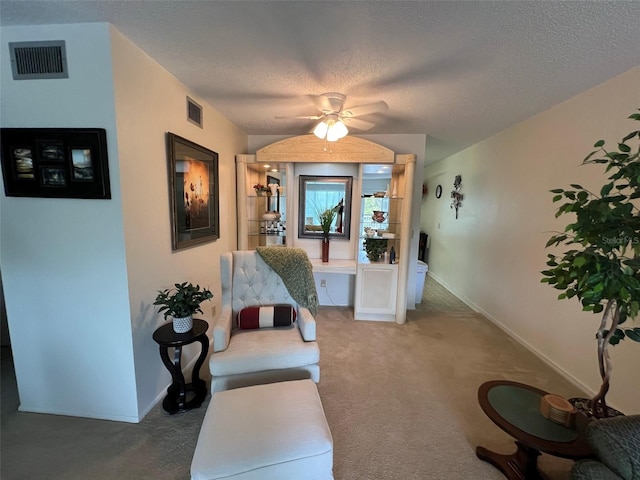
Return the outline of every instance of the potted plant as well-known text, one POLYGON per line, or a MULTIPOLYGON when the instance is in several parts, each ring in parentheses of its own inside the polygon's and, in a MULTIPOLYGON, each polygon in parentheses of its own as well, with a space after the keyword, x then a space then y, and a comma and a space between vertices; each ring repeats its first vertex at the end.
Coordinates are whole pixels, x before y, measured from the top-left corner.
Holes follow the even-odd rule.
POLYGON ((318 217, 321 229, 323 233, 322 246, 322 262, 329 262, 329 236, 330 230, 337 213, 335 209, 329 208, 318 213, 318 217))
POLYGON ((365 252, 367 257, 370 261, 375 262, 379 261, 381 256, 386 252, 387 249, 388 239, 368 237, 364 239, 364 244, 365 252))
POLYGON ((180 333, 184 333, 192 329, 193 323, 192 315, 195 313, 202 313, 200 305, 203 301, 213 299, 213 294, 207 288, 202 288, 198 285, 195 286, 187 282, 180 284, 176 283, 173 288, 163 290, 159 290, 157 296, 153 305, 160 305, 158 312, 163 312, 165 320, 171 315, 173 318, 173 327, 175 332, 180 333))
POLYGON ((271 194, 271 189, 263 184, 258 183, 253 186, 257 196, 262 196, 265 194, 268 196, 272 195, 271 194))
MULTIPOLYGON (((615 345, 626 338, 640 343, 640 328, 629 326, 627 320, 637 317, 640 306, 640 216, 636 201, 640 196, 640 145, 630 146, 628 142, 640 140, 640 131, 633 131, 624 137, 618 145, 618 151, 607 151, 604 140, 596 142, 593 151, 583 160, 583 164, 602 164, 609 175, 599 192, 592 192, 577 184, 571 184, 571 189, 552 189, 554 202, 565 201, 557 210, 556 217, 571 213, 573 218, 562 233, 556 233, 547 242, 546 247, 568 246, 569 250, 560 255, 548 254, 547 270, 542 271, 543 277, 542 281, 562 291, 557 298, 562 299, 577 297, 581 302, 583 310, 603 315, 596 333, 599 369, 602 382, 599 390, 593 398, 586 402, 587 413, 598 418, 608 416, 609 412, 605 399, 609 389, 612 367, 608 352, 608 345, 615 345)), ((640 122, 640 114, 633 114, 629 118, 640 122)))

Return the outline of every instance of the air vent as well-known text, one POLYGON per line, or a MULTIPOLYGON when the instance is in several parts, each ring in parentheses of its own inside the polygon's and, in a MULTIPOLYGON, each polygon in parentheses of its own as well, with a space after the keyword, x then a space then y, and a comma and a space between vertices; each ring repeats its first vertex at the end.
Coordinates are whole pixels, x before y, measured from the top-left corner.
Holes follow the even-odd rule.
POLYGON ((17 42, 9 43, 13 76, 14 80, 52 79, 63 78, 68 78, 68 74, 66 56, 65 41, 38 41, 36 42, 17 42))
POLYGON ((193 100, 187 96, 187 120, 202 128, 203 127, 202 112, 202 107, 197 103, 193 100))

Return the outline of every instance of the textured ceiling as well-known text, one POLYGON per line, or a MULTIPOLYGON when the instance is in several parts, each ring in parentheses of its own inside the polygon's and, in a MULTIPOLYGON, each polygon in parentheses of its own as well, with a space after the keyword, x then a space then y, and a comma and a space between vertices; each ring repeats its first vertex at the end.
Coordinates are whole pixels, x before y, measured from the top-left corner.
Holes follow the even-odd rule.
POLYGON ((196 93, 248 134, 295 135, 311 131, 313 120, 280 120, 276 116, 314 115, 317 111, 309 96, 335 90, 347 95, 346 107, 383 100, 389 105, 389 111, 360 118, 377 123, 367 134, 428 134, 427 162, 439 160, 640 64, 640 10, 638 1, 589 2, 397 1, 124 1, 0 1, 0 22, 2 26, 89 22, 109 22, 196 93))

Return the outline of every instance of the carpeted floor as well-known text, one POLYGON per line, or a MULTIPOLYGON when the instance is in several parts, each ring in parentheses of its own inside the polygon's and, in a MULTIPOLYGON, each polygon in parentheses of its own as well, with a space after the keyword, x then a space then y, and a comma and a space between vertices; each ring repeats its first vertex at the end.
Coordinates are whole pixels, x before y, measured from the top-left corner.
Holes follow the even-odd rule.
MULTIPOLYGON (((321 380, 318 386, 334 441, 334 475, 336 480, 391 480, 430 479, 475 480, 504 478, 494 468, 474 457, 474 448, 478 444, 505 453, 514 451, 513 440, 487 419, 477 404, 477 388, 483 381, 500 378, 522 381, 565 396, 581 395, 562 377, 484 318, 473 311, 427 275, 423 301, 416 310, 408 312, 407 324, 354 321, 351 309, 342 307, 321 307, 318 316, 318 340, 321 350, 321 380)), ((169 417, 158 404, 139 425, 105 421, 17 412, 18 402, 9 349, 2 348, 0 477, 5 480, 38 479, 188 479, 190 462, 207 401, 200 409, 169 417)), ((572 462, 544 455, 540 458, 540 468, 552 480, 566 480, 572 462)))
POLYGON ((473 313, 473 310, 461 300, 452 294, 443 286, 427 274, 425 280, 425 284, 422 297, 422 302, 416 305, 417 310, 423 312, 435 313, 436 312, 450 314, 450 315, 459 313, 464 314, 468 314, 473 313))

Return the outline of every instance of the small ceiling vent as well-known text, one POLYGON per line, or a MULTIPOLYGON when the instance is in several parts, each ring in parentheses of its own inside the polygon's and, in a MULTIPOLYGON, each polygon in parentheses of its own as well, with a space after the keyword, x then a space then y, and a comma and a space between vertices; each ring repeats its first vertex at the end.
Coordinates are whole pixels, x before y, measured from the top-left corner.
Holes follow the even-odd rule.
POLYGON ((187 96, 187 120, 202 128, 203 126, 202 111, 202 107, 197 103, 193 100, 187 96))
POLYGON ((52 79, 63 78, 68 78, 67 62, 65 45, 65 41, 55 41, 17 42, 9 43, 13 76, 14 80, 52 79))

